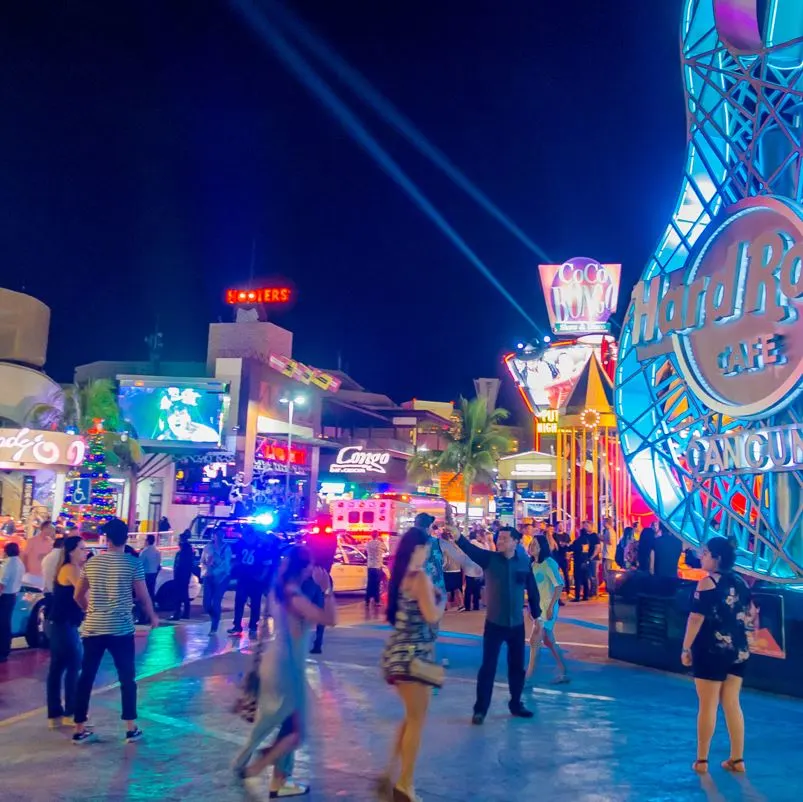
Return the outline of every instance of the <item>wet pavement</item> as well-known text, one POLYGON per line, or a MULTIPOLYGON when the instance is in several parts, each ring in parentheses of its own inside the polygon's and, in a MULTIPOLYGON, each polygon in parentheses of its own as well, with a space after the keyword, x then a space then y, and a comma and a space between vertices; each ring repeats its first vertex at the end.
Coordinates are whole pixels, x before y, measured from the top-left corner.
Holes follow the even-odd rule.
MULTIPOLYGON (((481 614, 450 614, 446 621, 438 655, 449 660, 448 683, 433 700, 419 766, 418 791, 426 802, 461 800, 581 802, 740 801, 786 802, 799 799, 803 788, 792 768, 803 736, 803 702, 752 692, 744 693, 749 774, 741 779, 724 773, 713 759, 726 758, 727 740, 723 722, 714 740, 711 776, 701 779, 688 769, 694 754, 696 704, 692 683, 683 678, 606 660, 604 647, 604 605, 565 606, 559 635, 568 645, 573 682, 568 686, 550 687, 551 661, 545 654, 526 701, 537 714, 532 721, 513 720, 507 715, 503 657, 491 712, 483 728, 469 725, 480 646, 481 614)), ((0 753, 4 757, 0 799, 6 801, 191 799, 196 800, 237 800, 250 798, 233 780, 228 766, 249 728, 229 713, 240 673, 249 665, 248 639, 208 638, 205 622, 189 622, 139 636, 140 718, 146 737, 136 745, 123 745, 117 693, 106 665, 90 710, 100 741, 80 749, 69 744, 69 733, 46 730, 42 680, 47 661, 34 654, 16 655, 0 675, 0 753)), ((401 709, 392 691, 382 682, 376 663, 386 632, 379 621, 365 622, 360 605, 342 605, 342 625, 327 633, 323 656, 307 662, 313 712, 308 741, 298 758, 296 777, 313 785, 312 800, 371 801, 372 780, 383 763, 401 709)), ((266 784, 255 798, 268 798, 266 784)))

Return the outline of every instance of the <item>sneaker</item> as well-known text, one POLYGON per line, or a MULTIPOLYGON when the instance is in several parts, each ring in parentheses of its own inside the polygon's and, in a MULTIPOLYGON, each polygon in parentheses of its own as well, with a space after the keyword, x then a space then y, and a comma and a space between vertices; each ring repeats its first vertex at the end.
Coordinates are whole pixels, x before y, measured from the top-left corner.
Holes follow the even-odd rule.
MULTIPOLYGON (((75 725, 74 716, 63 716, 61 719, 61 726, 67 727, 71 727, 75 725)), ((84 727, 90 728, 86 722, 84 727)))
POLYGON ((258 630, 254 628, 255 629, 249 629, 249 636, 252 640, 258 636, 258 630))
POLYGON ((81 745, 90 743, 96 740, 96 735, 90 730, 86 729, 79 733, 73 733, 71 740, 74 745, 81 745))
POLYGON ((472 717, 472 725, 478 726, 483 724, 485 716, 480 713, 474 713, 472 717))
POLYGON ((310 786, 290 781, 283 785, 279 790, 269 790, 269 799, 280 798, 295 797, 307 795, 310 793, 310 786))
MULTIPOLYGON (((55 730, 62 726, 62 720, 60 716, 56 718, 48 718, 48 728, 51 730, 55 730)), ((66 723, 65 726, 69 726, 66 723)))
POLYGON ((231 627, 231 628, 227 630, 227 634, 232 635, 240 635, 244 632, 243 631, 242 627, 231 627))
POLYGON ((138 741, 142 738, 144 734, 142 730, 138 727, 133 730, 127 730, 125 737, 125 743, 134 743, 138 741))
POLYGON ((515 717, 528 719, 533 718, 534 714, 533 712, 526 708, 522 703, 516 706, 509 706, 510 714, 515 717))
POLYGON ((319 646, 313 646, 310 651, 310 654, 317 655, 323 654, 322 653, 322 648, 319 646))

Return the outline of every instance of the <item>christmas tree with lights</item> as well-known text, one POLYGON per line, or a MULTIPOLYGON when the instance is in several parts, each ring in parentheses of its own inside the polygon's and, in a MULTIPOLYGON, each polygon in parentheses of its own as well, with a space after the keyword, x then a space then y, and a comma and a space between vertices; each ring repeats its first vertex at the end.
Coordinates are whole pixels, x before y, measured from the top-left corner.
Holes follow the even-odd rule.
POLYGON ((95 530, 108 519, 116 515, 116 493, 110 481, 106 465, 107 448, 106 441, 100 422, 96 422, 95 426, 87 432, 87 455, 83 463, 67 475, 65 495, 62 513, 66 519, 68 526, 78 525, 81 530, 95 530), (76 504, 73 497, 78 484, 74 480, 89 479, 90 495, 89 503, 76 504))

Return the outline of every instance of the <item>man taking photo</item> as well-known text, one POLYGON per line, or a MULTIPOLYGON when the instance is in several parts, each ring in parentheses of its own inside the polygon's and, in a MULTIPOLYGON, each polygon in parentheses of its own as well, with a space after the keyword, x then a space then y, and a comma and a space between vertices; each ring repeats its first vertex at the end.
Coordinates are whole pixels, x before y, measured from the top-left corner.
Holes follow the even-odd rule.
POLYGON ((498 533, 495 552, 480 548, 461 535, 453 544, 443 540, 443 546, 464 563, 466 557, 485 571, 487 616, 483 636, 483 657, 477 680, 477 692, 472 723, 479 726, 483 723, 490 705, 500 650, 503 643, 508 646, 508 682, 510 694, 509 709, 512 716, 530 719, 534 714, 525 707, 521 700, 525 679, 525 629, 523 613, 526 590, 528 607, 535 622, 540 616, 540 599, 528 556, 521 546, 522 533, 511 527, 501 527, 498 533), (455 545, 463 552, 465 557, 455 549, 455 545))

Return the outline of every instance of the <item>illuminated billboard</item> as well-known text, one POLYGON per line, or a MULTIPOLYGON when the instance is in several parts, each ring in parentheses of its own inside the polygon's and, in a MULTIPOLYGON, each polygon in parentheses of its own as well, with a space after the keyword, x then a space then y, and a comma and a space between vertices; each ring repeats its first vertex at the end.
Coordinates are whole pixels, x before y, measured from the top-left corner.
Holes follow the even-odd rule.
POLYGON ((561 264, 538 266, 551 327, 554 333, 560 335, 579 335, 605 333, 610 329, 609 319, 616 310, 620 283, 621 264, 603 264, 585 257, 575 257, 561 264))
POLYGON ((170 446, 183 445, 216 447, 221 443, 222 429, 229 404, 228 385, 219 381, 199 379, 164 379, 136 377, 119 377, 118 402, 124 419, 132 426, 140 443, 145 446, 170 446))
POLYGON ((543 351, 529 347, 518 353, 508 355, 505 359, 505 364, 534 415, 544 410, 559 410, 565 405, 579 377, 595 350, 594 345, 585 343, 557 344, 543 351))

